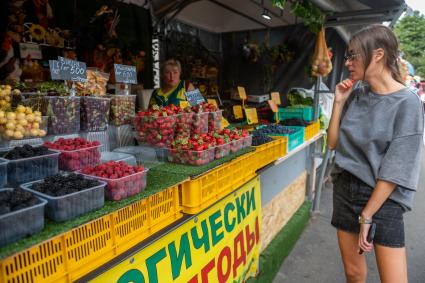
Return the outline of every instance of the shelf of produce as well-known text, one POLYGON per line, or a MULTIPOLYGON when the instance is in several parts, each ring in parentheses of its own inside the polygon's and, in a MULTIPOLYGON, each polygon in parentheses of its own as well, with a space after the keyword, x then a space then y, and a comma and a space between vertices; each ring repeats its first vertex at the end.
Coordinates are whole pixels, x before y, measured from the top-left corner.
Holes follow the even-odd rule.
MULTIPOLYGON (((145 191, 138 195, 117 202, 105 201, 105 207, 73 220, 58 224, 47 219, 45 229, 37 234, 0 249, 0 282, 10 283, 15 282, 72 282, 93 271, 136 245, 153 234, 177 221, 182 217, 183 213, 194 214, 206 208, 238 188, 256 175, 256 171, 261 167, 257 156, 282 156, 286 147, 284 137, 270 143, 272 147, 247 148, 203 166, 187 166, 175 164, 165 164, 149 171, 148 176, 148 185, 145 191)), ((268 163, 275 161, 270 158, 268 163)))
MULTIPOLYGON (((171 177, 168 173, 170 181, 175 184, 165 189, 159 188, 159 184, 150 184, 150 188, 157 192, 135 202, 138 196, 119 202, 108 202, 101 210, 90 213, 91 221, 87 223, 87 216, 82 218, 59 225, 47 221, 48 227, 43 231, 47 234, 49 229, 61 231, 55 225, 62 229, 62 233, 49 238, 43 238, 42 231, 40 235, 36 235, 38 241, 25 250, 16 252, 0 261, 0 282, 10 283, 15 282, 72 282, 101 266, 145 239, 151 235, 175 222, 183 216, 179 191, 180 183, 184 181, 177 176, 171 177), (80 225, 74 226, 77 222, 85 222, 80 225), (102 215, 105 210, 110 213, 102 215)), ((3 258, 4 253, 13 253, 14 245, 10 245, 8 249, 1 249, 0 254, 3 258)), ((164 176, 154 172, 152 177, 164 180, 164 176)))

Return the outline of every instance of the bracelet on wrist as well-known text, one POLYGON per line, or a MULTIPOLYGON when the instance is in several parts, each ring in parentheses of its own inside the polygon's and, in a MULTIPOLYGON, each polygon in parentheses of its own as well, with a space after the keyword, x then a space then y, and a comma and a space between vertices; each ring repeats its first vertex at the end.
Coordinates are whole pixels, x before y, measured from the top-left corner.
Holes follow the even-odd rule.
POLYGON ((359 224, 372 224, 372 218, 366 218, 360 215, 359 214, 358 222, 359 220, 359 224))

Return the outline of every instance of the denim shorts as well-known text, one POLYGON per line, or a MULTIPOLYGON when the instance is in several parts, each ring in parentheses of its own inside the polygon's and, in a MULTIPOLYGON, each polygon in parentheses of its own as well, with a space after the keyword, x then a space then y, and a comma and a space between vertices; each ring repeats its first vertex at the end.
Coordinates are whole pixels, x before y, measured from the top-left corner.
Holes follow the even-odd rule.
MULTIPOLYGON (((369 186, 347 171, 344 171, 340 173, 332 174, 333 182, 333 212, 331 224, 336 228, 344 231, 358 234, 360 230, 360 225, 358 222, 358 217, 365 206, 372 193, 373 188, 369 186)), ((401 205, 388 198, 374 216, 372 221, 376 223, 376 231, 374 239, 374 243, 384 246, 391 247, 405 247, 404 225, 403 216, 404 211, 401 205)))

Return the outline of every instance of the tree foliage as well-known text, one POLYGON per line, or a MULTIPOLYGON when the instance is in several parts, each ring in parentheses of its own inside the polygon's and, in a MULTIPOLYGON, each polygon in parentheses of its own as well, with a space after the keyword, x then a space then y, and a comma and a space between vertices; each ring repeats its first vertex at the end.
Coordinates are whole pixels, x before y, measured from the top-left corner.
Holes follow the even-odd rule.
POLYGON ((395 28, 395 32, 398 37, 400 41, 400 48, 404 55, 403 57, 408 61, 415 67, 416 74, 425 79, 425 17, 416 11, 411 15, 405 16, 396 24, 395 28))

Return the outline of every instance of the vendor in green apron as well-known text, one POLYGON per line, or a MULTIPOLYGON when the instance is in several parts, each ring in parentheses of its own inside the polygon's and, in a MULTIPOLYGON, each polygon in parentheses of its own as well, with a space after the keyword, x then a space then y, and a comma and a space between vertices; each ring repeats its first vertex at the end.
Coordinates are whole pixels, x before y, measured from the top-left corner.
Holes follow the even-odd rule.
POLYGON ((179 106, 181 101, 186 101, 185 91, 189 91, 194 90, 193 85, 187 81, 182 80, 180 79, 181 71, 181 65, 179 61, 172 59, 165 61, 162 66, 161 71, 161 88, 154 90, 151 97, 149 104, 151 106, 155 104, 165 106, 172 104, 179 106))

